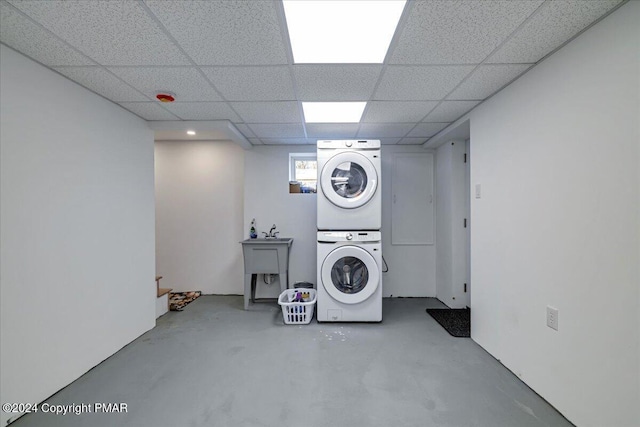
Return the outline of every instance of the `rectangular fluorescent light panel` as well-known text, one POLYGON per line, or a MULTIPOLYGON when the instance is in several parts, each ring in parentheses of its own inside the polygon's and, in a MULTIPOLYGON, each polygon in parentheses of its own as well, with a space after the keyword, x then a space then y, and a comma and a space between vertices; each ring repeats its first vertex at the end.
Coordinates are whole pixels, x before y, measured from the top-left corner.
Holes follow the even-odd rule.
POLYGON ((405 5, 406 0, 393 0, 389 1, 377 0, 370 1, 362 0, 351 1, 347 0, 336 1, 316 0, 303 1, 295 0, 283 0, 284 9, 295 63, 383 63, 385 57, 405 5))
POLYGON ((302 102, 305 120, 306 123, 359 123, 367 102, 302 102))

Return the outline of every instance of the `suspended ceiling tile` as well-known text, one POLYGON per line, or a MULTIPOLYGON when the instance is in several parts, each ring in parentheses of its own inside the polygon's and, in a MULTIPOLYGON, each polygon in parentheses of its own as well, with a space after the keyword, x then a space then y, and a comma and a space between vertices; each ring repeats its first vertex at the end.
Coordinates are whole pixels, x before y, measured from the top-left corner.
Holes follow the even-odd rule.
POLYGON ((419 123, 406 137, 426 138, 430 137, 436 134, 450 124, 448 123, 419 123))
POLYGON ((424 122, 453 122, 480 103, 480 101, 444 101, 433 110, 424 120, 424 122))
POLYGON ((378 139, 388 137, 404 137, 415 125, 415 123, 407 123, 403 124, 391 123, 362 123, 357 134, 357 138, 367 138, 378 139))
POLYGON ((139 116, 146 120, 154 121, 155 120, 177 120, 178 118, 160 106, 158 102, 121 102, 119 105, 139 116))
POLYGON ((305 137, 303 126, 299 123, 277 124, 266 124, 262 123, 258 124, 254 124, 248 123, 247 125, 258 138, 296 138, 305 137))
POLYGON ((70 47, 62 41, 24 16, 6 3, 0 1, 0 41, 5 44, 43 64, 50 66, 65 65, 88 65, 95 64, 92 60, 70 47))
POLYGON ((200 2, 168 1, 146 1, 149 7, 176 40, 195 62, 200 65, 234 65, 267 64, 287 64, 286 52, 274 1, 248 1, 244 0, 234 1, 229 0, 200 2))
POLYGON ((466 0, 462 1, 415 1, 411 9, 405 26, 402 30, 396 46, 392 54, 390 64, 476 64, 481 62, 538 7, 544 0, 526 1, 488 1, 466 0))
POLYGON ((190 62, 179 50, 138 2, 130 1, 20 1, 12 0, 12 4, 49 30, 100 64, 113 66, 120 65, 186 65, 190 62))
POLYGON ((264 101, 295 100, 293 85, 288 66, 266 66, 264 67, 203 67, 202 69, 215 86, 226 99, 232 101, 264 101))
POLYGON ((393 145, 397 144, 400 140, 400 138, 376 138, 380 140, 382 145, 393 145))
POLYGON ((463 78, 473 70, 475 66, 388 66, 382 78, 374 96, 374 100, 439 100, 444 97, 463 80, 463 78))
POLYGON ((398 145, 421 145, 425 143, 425 142, 429 140, 429 138, 418 138, 408 137, 410 138, 405 138, 401 139, 398 145))
POLYGON ((262 142, 266 145, 306 145, 310 144, 310 139, 306 138, 265 138, 262 142))
POLYGON ((249 142, 253 145, 264 145, 262 141, 260 139, 256 138, 248 138, 249 142))
POLYGON ((251 123, 291 123, 302 120, 297 101, 276 101, 274 102, 234 102, 230 104, 240 116, 244 122, 251 123))
POLYGON ((321 139, 348 138, 355 138, 359 125, 358 123, 308 123, 306 126, 308 136, 312 138, 321 139))
POLYGON ((366 101, 370 99, 383 66, 373 65, 295 65, 293 69, 296 82, 297 93, 300 100, 305 101, 366 101))
POLYGON ((247 138, 255 138, 255 135, 247 125, 242 123, 234 123, 234 126, 247 138))
POLYGON ((446 99, 453 100, 482 100, 490 96, 520 75, 533 65, 531 64, 492 64, 488 65, 482 65, 477 68, 466 81, 465 81, 446 99))
POLYGON ((222 120, 239 121, 240 119, 236 113, 224 102, 175 102, 173 103, 162 104, 165 108, 183 120, 222 120))
POLYGON ((495 63, 535 63, 570 39, 583 29, 618 5, 622 1, 618 0, 603 1, 595 0, 586 1, 582 0, 575 0, 551 1, 542 6, 536 15, 529 21, 509 40, 494 54, 489 58, 488 62, 495 63))
POLYGON ((101 67, 93 66, 95 67, 54 67, 55 70, 90 90, 103 96, 108 99, 117 102, 150 101, 149 99, 101 67))
POLYGON ((372 101, 367 104, 367 109, 364 115, 363 122, 374 123, 390 123, 394 122, 401 123, 413 123, 421 121, 437 104, 437 101, 372 101))
POLYGON ((199 101, 221 101, 221 98, 202 75, 193 67, 113 67, 108 69, 132 86, 154 100, 158 92, 170 92, 176 95, 176 101, 180 102, 199 101))

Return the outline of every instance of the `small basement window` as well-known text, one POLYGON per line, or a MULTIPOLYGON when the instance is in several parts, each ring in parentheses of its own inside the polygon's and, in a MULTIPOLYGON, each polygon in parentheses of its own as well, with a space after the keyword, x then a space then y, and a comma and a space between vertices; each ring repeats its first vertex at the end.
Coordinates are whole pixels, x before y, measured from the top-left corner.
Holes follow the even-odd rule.
POLYGON ((289 153, 289 193, 316 193, 317 187, 317 160, 316 153, 289 153))

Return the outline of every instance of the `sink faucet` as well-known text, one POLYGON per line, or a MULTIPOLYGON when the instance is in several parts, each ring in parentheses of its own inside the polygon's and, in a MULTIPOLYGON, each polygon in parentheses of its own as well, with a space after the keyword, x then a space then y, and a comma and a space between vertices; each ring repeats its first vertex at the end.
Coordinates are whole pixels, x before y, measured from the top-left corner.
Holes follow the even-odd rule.
POLYGON ((274 223, 268 234, 265 232, 261 232, 265 235, 265 239, 273 238, 277 238, 277 234, 280 232, 276 231, 275 232, 276 226, 274 223))

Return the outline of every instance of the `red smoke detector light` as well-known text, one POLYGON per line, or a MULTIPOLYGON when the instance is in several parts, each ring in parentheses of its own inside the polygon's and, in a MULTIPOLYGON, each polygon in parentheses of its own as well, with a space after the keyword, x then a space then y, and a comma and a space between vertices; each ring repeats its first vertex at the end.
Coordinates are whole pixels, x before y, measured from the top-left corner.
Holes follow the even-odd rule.
POLYGON ((160 102, 164 102, 168 103, 176 101, 175 100, 175 98, 173 94, 167 93, 158 93, 156 96, 156 97, 160 102))

